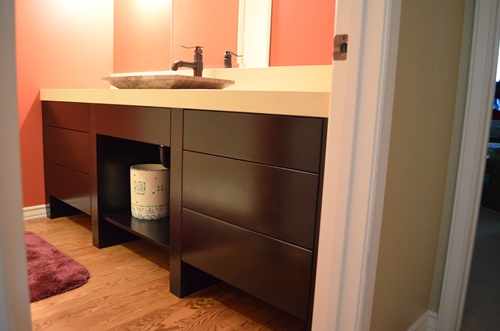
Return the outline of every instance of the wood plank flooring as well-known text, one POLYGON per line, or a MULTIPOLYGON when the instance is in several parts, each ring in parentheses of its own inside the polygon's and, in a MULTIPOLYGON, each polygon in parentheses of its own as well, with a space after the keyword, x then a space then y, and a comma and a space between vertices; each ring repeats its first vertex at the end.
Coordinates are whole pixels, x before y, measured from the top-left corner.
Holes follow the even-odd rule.
POLYGON ((91 275, 88 283, 77 289, 36 302, 31 304, 33 330, 63 331, 96 330, 245 330, 306 330, 305 322, 224 283, 221 283, 182 299, 177 298, 169 292, 169 277, 168 254, 156 246, 142 240, 138 240, 120 245, 99 249, 92 245, 90 219, 86 214, 55 219, 40 219, 25 221, 25 229, 34 232, 88 268, 91 275))

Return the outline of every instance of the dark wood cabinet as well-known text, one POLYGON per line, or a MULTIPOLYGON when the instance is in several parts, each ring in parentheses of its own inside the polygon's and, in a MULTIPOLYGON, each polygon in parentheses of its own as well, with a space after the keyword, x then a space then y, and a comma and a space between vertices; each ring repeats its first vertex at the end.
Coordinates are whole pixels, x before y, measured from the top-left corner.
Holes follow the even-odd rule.
POLYGON ((89 105, 80 103, 58 102, 43 102, 42 108, 44 159, 45 186, 47 209, 47 215, 52 218, 64 216, 80 212, 91 214, 90 165, 90 134, 89 105))
POLYGON ((316 222, 317 202, 319 183, 319 176, 315 174, 216 156, 185 151, 183 159, 183 206, 188 208, 225 221, 290 243, 311 250, 314 245, 314 234, 316 222))
POLYGON ((320 171, 322 152, 322 143, 323 119, 317 118, 291 116, 226 112, 194 110, 185 111, 184 148, 188 150, 222 156, 316 173, 320 171))
POLYGON ((183 209, 182 252, 182 260, 207 272, 282 309, 306 320, 309 304, 310 286, 312 274, 312 251, 289 244, 273 238, 205 215, 188 209, 183 209))
POLYGON ((171 110, 166 108, 112 105, 98 104, 90 109, 95 122, 96 175, 97 196, 96 201, 97 216, 93 218, 93 228, 94 244, 99 247, 105 247, 139 237, 149 241, 165 249, 169 249, 169 239, 170 217, 157 220, 142 220, 134 218, 131 214, 130 175, 130 166, 138 164, 150 163, 159 164, 162 160, 166 167, 170 168, 170 124, 171 110))
POLYGON ((44 125, 78 131, 89 132, 90 128, 89 108, 89 104, 84 103, 62 102, 54 102, 44 101, 42 104, 44 125))
POLYGON ((89 133, 78 131, 48 126, 45 127, 45 136, 48 143, 46 147, 45 153, 48 159, 53 162, 86 174, 90 174, 89 145, 89 133))
POLYGON ((325 131, 325 120, 316 118, 190 110, 184 110, 184 137, 182 169, 182 261, 202 270, 304 319, 310 318, 313 290, 314 268, 316 255, 322 181, 322 171, 325 131))
POLYGON ((116 105, 109 105, 99 104, 95 106, 95 120, 96 134, 104 135, 152 144, 170 146, 170 109, 166 108, 116 105))
POLYGON ((45 166, 46 190, 49 196, 48 203, 50 212, 48 213, 49 217, 54 218, 81 212, 91 215, 90 188, 90 182, 89 175, 72 169, 50 161, 48 161, 45 166), (70 208, 61 207, 61 202, 77 209, 76 211, 70 208), (55 199, 61 200, 58 203, 55 199))
POLYGON ((82 211, 92 216, 93 244, 100 248, 139 238, 147 240, 168 251, 170 258, 170 289, 173 294, 182 297, 222 280, 301 318, 311 321, 320 212, 326 130, 326 119, 305 117, 119 105, 43 102, 44 146, 46 193, 51 217, 59 217, 75 211, 82 211), (130 166, 143 163, 162 163, 170 169, 170 211, 168 218, 151 221, 135 219, 130 213, 130 166))

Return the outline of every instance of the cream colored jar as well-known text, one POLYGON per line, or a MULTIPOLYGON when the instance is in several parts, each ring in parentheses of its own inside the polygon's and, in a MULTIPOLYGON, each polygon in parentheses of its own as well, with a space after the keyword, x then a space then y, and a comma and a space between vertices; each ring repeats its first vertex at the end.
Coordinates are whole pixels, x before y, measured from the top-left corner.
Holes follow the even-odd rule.
POLYGON ((165 218, 169 215, 169 169, 164 167, 160 164, 140 164, 131 166, 130 171, 131 201, 131 212, 133 217, 145 220, 153 220, 165 218))

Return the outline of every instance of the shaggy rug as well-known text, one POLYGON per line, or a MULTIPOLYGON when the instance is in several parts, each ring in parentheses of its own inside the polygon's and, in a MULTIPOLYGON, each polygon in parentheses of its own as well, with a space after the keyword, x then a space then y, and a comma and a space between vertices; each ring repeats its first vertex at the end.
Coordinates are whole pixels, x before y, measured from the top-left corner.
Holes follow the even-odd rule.
POLYGON ((87 282, 90 275, 89 271, 82 265, 43 239, 33 232, 26 231, 25 234, 29 280, 30 298, 31 302, 33 302, 80 287, 87 282))

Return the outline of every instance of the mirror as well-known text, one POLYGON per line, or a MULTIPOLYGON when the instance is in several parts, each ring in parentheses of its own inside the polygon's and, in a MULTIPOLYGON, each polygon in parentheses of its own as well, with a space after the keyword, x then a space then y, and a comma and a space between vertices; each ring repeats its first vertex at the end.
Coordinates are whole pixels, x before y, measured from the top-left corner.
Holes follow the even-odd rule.
POLYGON ((245 54, 245 60, 233 61, 233 67, 309 65, 331 64, 333 48, 333 32, 335 0, 323 0, 313 3, 301 0, 125 0, 114 1, 114 73, 170 70, 171 64, 176 60, 193 60, 193 52, 179 47, 180 45, 201 44, 204 48, 204 68, 224 68, 224 51, 228 50, 245 54), (255 50, 264 56, 249 62, 244 61, 251 59, 255 50), (251 36, 259 33, 259 37, 251 36))
POLYGON ((224 51, 230 51, 243 56, 232 59, 233 67, 264 67, 269 66, 269 52, 272 0, 172 0, 172 29, 171 34, 172 60, 190 60, 193 56, 191 51, 180 48, 179 45, 194 46, 204 46, 204 68, 224 68, 224 51))
POLYGON ((223 68, 224 62, 224 51, 230 51, 237 52, 238 25, 238 16, 239 0, 172 0, 172 16, 171 41, 170 45, 171 49, 171 62, 176 60, 193 61, 193 49, 183 49, 180 45, 191 46, 203 46, 203 60, 205 69, 212 68, 223 68))

